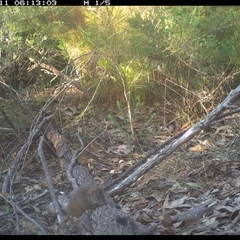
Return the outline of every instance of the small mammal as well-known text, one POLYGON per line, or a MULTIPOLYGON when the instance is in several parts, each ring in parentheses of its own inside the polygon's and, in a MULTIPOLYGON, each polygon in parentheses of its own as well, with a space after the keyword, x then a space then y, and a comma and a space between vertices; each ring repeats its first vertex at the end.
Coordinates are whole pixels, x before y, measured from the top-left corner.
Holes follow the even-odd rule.
POLYGON ((95 209, 98 205, 99 206, 105 205, 105 199, 103 189, 99 187, 91 185, 86 185, 88 186, 83 186, 78 188, 74 190, 69 201, 66 212, 67 214, 63 220, 62 220, 57 229, 57 232, 62 225, 62 224, 66 222, 68 219, 72 219, 73 217, 80 218, 83 213, 87 210, 95 209))

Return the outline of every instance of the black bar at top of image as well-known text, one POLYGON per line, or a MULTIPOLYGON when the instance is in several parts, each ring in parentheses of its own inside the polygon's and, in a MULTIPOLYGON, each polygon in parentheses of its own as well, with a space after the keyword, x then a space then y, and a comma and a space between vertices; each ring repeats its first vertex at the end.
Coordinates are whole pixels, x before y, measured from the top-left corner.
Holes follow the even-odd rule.
POLYGON ((139 6, 143 5, 148 6, 158 6, 156 5, 162 6, 158 4, 160 3, 156 4, 156 0, 154 0, 140 1, 140 2, 132 0, 78 0, 78 2, 65 1, 55 0, 0 0, 0 6, 139 6))

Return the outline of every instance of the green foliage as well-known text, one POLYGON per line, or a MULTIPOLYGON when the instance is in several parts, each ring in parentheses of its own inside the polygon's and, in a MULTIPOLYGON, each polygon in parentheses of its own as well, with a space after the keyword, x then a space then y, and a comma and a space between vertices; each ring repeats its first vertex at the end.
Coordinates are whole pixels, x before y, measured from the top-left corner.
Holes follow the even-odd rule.
MULTIPOLYGON (((232 6, 227 7, 221 6, 162 6, 114 7, 110 6, 102 8, 96 7, 88 7, 63 6, 55 8, 49 7, 12 7, 0 8, 1 19, 0 23, 2 37, 8 32, 10 40, 8 44, 1 44, 1 50, 6 55, 1 59, 1 63, 6 62, 17 61, 19 69, 23 69, 22 76, 29 73, 30 64, 26 61, 30 57, 40 60, 70 74, 75 70, 81 72, 81 82, 94 93, 100 78, 106 78, 105 85, 100 87, 102 93, 97 93, 98 102, 121 103, 125 101, 130 101, 132 106, 139 107, 145 104, 166 103, 170 105, 176 102, 183 104, 182 99, 188 98, 190 94, 197 95, 202 91, 216 92, 220 85, 232 85, 231 80, 227 76, 240 68, 240 58, 238 53, 240 49, 240 8, 232 6), (127 86, 125 90, 128 95, 128 99, 123 98, 123 85, 127 86)), ((43 74, 39 73, 36 77, 31 76, 31 79, 42 79, 43 74)), ((188 108, 181 105, 180 113, 188 108)), ((206 111, 199 111, 200 115, 206 111)), ((187 116, 192 115, 188 111, 187 116)))

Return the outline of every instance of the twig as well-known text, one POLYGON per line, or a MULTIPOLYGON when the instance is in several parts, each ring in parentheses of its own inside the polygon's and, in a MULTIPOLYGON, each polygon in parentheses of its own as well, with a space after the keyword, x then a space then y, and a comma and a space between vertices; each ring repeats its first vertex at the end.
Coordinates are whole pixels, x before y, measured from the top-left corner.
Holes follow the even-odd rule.
POLYGON ((82 139, 80 138, 79 131, 78 131, 77 135, 80 142, 82 146, 79 149, 75 150, 75 151, 72 157, 71 162, 68 167, 67 171, 67 175, 69 179, 72 183, 73 187, 73 189, 77 188, 78 186, 76 179, 73 177, 72 176, 72 172, 76 162, 76 159, 82 154, 85 149, 89 146, 107 130, 107 121, 106 124, 106 128, 97 136, 84 147, 84 145, 82 139))
POLYGON ((47 70, 53 73, 58 76, 62 77, 62 78, 70 83, 83 92, 86 92, 87 94, 87 89, 79 84, 78 82, 71 78, 66 75, 51 65, 46 64, 29 57, 29 60, 34 63, 38 65, 42 68, 47 70))
POLYGON ((17 210, 31 222, 37 226, 41 232, 45 235, 47 235, 47 231, 45 230, 43 226, 42 226, 36 221, 28 215, 16 204, 15 207, 16 205, 17 210))
POLYGON ((134 131, 132 117, 130 102, 130 97, 128 97, 127 92, 127 91, 126 87, 125 82, 121 73, 121 72, 116 64, 114 62, 114 65, 115 67, 118 72, 119 76, 120 76, 123 88, 123 91, 125 99, 127 104, 128 114, 130 126, 131 133, 133 138, 134 138, 134 131))
POLYGON ((48 121, 51 116, 47 117, 45 117, 39 124, 39 125, 34 127, 29 136, 27 142, 23 144, 23 145, 18 152, 6 176, 5 177, 2 187, 2 192, 8 192, 7 189, 9 188, 9 184, 13 182, 14 180, 18 165, 20 160, 22 160, 23 156, 26 151, 30 146, 34 137, 38 132, 45 122, 48 121))
POLYGON ((76 163, 76 160, 79 155, 79 154, 82 150, 84 147, 83 141, 82 140, 79 134, 79 132, 78 130, 77 136, 81 144, 81 147, 74 152, 72 157, 71 162, 68 167, 67 171, 67 175, 70 182, 71 181, 73 188, 74 189, 76 189, 78 187, 77 180, 72 176, 72 172, 74 167, 76 163))
POLYGON ((40 140, 38 147, 38 153, 43 167, 47 183, 48 187, 49 193, 50 194, 54 209, 57 214, 58 220, 60 223, 62 216, 62 212, 57 200, 57 197, 56 197, 52 181, 46 161, 45 157, 43 153, 42 148, 44 140, 44 137, 42 136, 41 135, 40 140))
POLYGON ((190 128, 186 129, 182 132, 181 132, 165 141, 165 142, 161 144, 156 148, 150 151, 141 159, 135 163, 132 167, 125 171, 125 172, 115 179, 108 183, 107 181, 105 185, 104 184, 104 189, 107 190, 112 186, 117 183, 119 182, 127 176, 132 172, 138 167, 146 162, 148 158, 152 156, 152 155, 156 153, 161 149, 165 147, 167 145, 171 143, 175 140, 183 135, 183 134, 190 128))
POLYGON ((128 174, 125 178, 118 182, 109 190, 109 194, 112 196, 120 192, 128 186, 137 181, 138 178, 158 164, 162 161, 173 152, 181 145, 189 140, 197 133, 206 128, 214 121, 219 118, 226 109, 231 109, 235 107, 231 104, 240 96, 240 85, 237 88, 231 91, 224 101, 213 110, 210 114, 205 117, 205 119, 195 124, 191 127, 180 134, 177 138, 164 148, 158 149, 158 151, 147 160, 146 160, 135 169, 128 174))
POLYGON ((38 227, 41 232, 46 235, 47 233, 47 232, 44 228, 43 226, 42 226, 32 218, 28 215, 15 203, 11 201, 10 201, 1 194, 0 195, 1 197, 10 204, 13 208, 14 209, 16 208, 19 212, 31 222, 38 227))

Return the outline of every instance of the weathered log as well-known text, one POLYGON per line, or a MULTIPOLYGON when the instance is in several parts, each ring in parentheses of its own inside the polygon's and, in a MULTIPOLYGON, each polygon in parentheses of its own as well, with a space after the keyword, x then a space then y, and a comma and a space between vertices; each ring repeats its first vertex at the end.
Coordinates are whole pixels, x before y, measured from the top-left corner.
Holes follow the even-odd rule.
MULTIPOLYGON (((121 235, 150 234, 155 226, 156 225, 148 226, 144 226, 135 221, 130 215, 123 212, 117 208, 117 205, 109 195, 105 192, 105 196, 107 204, 105 206, 101 206, 92 211, 87 211, 82 215, 81 220, 79 227, 78 234, 93 234, 110 235, 114 234, 121 235)), ((68 167, 71 162, 73 155, 67 140, 56 130, 52 126, 47 133, 47 137, 53 144, 55 148, 61 164, 63 171, 68 172, 68 167)), ((73 169, 72 174, 73 178, 75 178, 79 186, 90 185, 96 185, 93 177, 88 170, 88 169, 83 166, 76 164, 73 169)))

